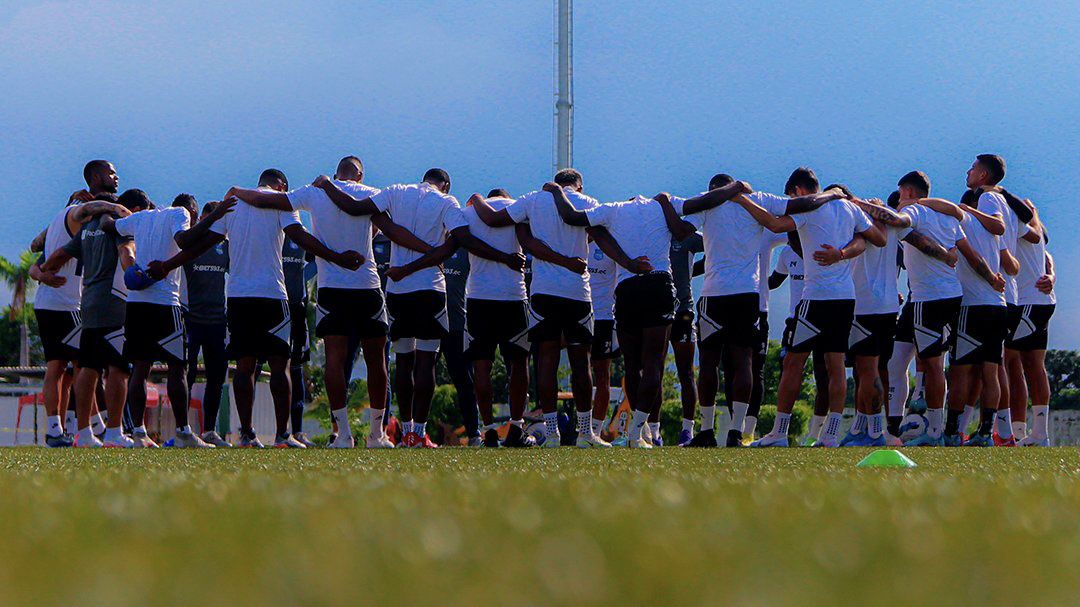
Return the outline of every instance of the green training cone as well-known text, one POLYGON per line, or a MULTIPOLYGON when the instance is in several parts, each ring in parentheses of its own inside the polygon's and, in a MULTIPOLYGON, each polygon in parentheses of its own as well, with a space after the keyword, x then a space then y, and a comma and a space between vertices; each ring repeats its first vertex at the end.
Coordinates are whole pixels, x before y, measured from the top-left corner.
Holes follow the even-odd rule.
POLYGON ((874 467, 897 468, 913 468, 917 466, 915 462, 900 452, 895 450, 880 449, 869 454, 858 463, 856 467, 874 467))

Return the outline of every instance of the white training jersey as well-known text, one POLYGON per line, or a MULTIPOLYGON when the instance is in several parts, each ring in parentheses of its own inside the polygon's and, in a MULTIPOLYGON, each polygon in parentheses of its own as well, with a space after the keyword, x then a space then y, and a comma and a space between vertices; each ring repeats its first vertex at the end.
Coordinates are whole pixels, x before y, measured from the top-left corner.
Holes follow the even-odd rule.
MULTIPOLYGON (((1008 204, 1003 195, 996 192, 986 192, 979 197, 979 209, 983 208, 983 198, 994 198, 994 203, 987 204, 1000 208, 1005 225, 1005 232, 1001 237, 1004 246, 1013 256, 1017 258, 1017 244, 1020 237, 1020 220, 1008 204)), ((1005 297, 1008 304, 1016 305, 1018 301, 1017 277, 1002 273, 1005 280, 1005 297)))
POLYGON ((789 246, 785 246, 781 249, 775 269, 775 272, 788 276, 789 302, 789 311, 788 318, 793 318, 797 307, 802 298, 804 279, 803 259, 789 246))
MULTIPOLYGON (((545 243, 555 252, 566 256, 585 259, 588 254, 588 236, 585 228, 567 225, 560 217, 551 194, 542 190, 525 194, 505 209, 516 223, 529 223, 532 234, 545 243)), ((555 264, 533 258, 530 290, 532 294, 543 294, 581 301, 591 301, 588 273, 581 275, 555 264)), ((563 188, 571 204, 577 211, 585 211, 598 205, 597 201, 572 189, 563 188)))
POLYGON ((276 210, 257 208, 247 204, 237 204, 233 210, 211 226, 212 231, 226 236, 229 240, 229 277, 226 287, 226 293, 229 298, 252 297, 287 300, 282 254, 285 236, 283 230, 290 225, 301 224, 298 211, 284 212, 276 210))
MULTIPOLYGON (((524 274, 513 270, 503 264, 474 255, 470 253, 469 258, 470 269, 466 285, 466 297, 470 299, 478 299, 504 301, 521 301, 527 299, 527 295, 524 274)), ((521 249, 514 226, 502 227, 490 227, 481 220, 472 206, 467 206, 463 212, 471 233, 494 248, 507 253, 521 253, 521 249)), ((496 211, 506 208, 514 199, 497 197, 487 199, 487 203, 496 211)))
MULTIPOLYGON (((175 235, 188 229, 190 224, 190 216, 183 207, 169 207, 158 209, 148 209, 117 220, 115 226, 117 234, 134 238, 136 263, 146 270, 152 261, 166 261, 181 251, 175 240, 175 235)), ((168 306, 179 306, 182 268, 176 268, 164 278, 155 282, 145 289, 129 291, 127 301, 131 303, 149 303, 168 306)))
MULTIPOLYGON (((762 236, 766 231, 747 210, 737 203, 728 201, 706 211, 683 216, 685 220, 695 226, 703 235, 705 254, 705 266, 704 281, 701 296, 710 297, 759 292, 760 282, 768 277, 761 275, 761 261, 760 256, 762 236)), ((773 215, 782 215, 786 212, 788 199, 763 192, 754 192, 746 196, 773 215)), ((673 203, 677 211, 681 212, 686 199, 674 198, 673 203)))
POLYGON ((831 201, 812 211, 792 216, 798 231, 803 251, 805 280, 802 297, 808 300, 855 300, 855 291, 852 277, 853 260, 845 259, 828 266, 823 266, 813 261, 813 254, 827 245, 839 249, 848 244, 855 235, 871 228, 872 223, 868 216, 852 202, 843 199, 831 201))
MULTIPOLYGON (((439 190, 429 183, 424 182, 419 184, 390 186, 373 196, 372 200, 380 211, 387 211, 395 223, 410 231, 420 239, 432 246, 436 246, 445 240, 446 233, 468 225, 456 198, 439 190)), ((398 281, 388 280, 386 292, 398 294, 425 290, 446 291, 444 275, 438 267, 429 267, 414 273, 398 281)), ((402 246, 392 246, 391 251, 391 267, 403 266, 421 257, 420 253, 402 246)))
POLYGON ((759 312, 768 313, 768 306, 770 290, 768 284, 769 270, 772 260, 772 254, 774 249, 782 244, 787 242, 787 235, 784 233, 775 233, 769 230, 763 230, 761 237, 761 246, 759 250, 759 286, 758 290, 759 294, 759 312))
MULTIPOLYGON (((950 266, 945 262, 926 255, 905 241, 902 245, 912 302, 922 302, 961 297, 963 293, 957 269, 950 266)), ((924 205, 914 204, 900 210, 911 219, 911 227, 948 250, 953 248, 965 237, 959 221, 953 217, 936 212, 924 205)))
MULTIPOLYGON (((671 233, 666 222, 662 206, 653 199, 638 195, 630 200, 602 204, 588 209, 585 213, 591 226, 605 227, 631 260, 643 256, 648 257, 655 272, 671 273, 670 252, 671 233)), ((637 275, 618 265, 616 269, 616 282, 620 283, 637 275)))
POLYGON ((1020 264, 1020 270, 1016 278, 1018 293, 1018 305, 1049 305, 1056 304, 1056 294, 1052 291, 1048 294, 1041 292, 1036 286, 1037 281, 1046 274, 1046 248, 1045 237, 1041 238, 1038 243, 1032 243, 1021 238, 1031 231, 1027 224, 1020 224, 1020 239, 1017 244, 1017 257, 1020 264))
MULTIPOLYGON (((71 259, 56 272, 56 276, 66 278, 66 284, 56 288, 41 284, 36 290, 34 301, 34 308, 41 310, 68 311, 79 311, 82 289, 82 282, 76 273, 80 263, 75 259, 71 259)), ((59 211, 47 227, 43 253, 43 257, 47 259, 51 254, 68 243, 75 235, 70 233, 66 223, 68 212, 75 208, 74 204, 59 211)))
POLYGON ((897 313, 900 308, 898 283, 897 244, 912 231, 910 227, 906 228, 884 226, 887 242, 883 248, 867 243, 865 252, 854 260, 853 277, 856 298, 855 315, 868 315, 897 313))
POLYGON ((594 241, 589 246, 587 261, 594 316, 594 320, 613 320, 613 310, 616 284, 617 264, 598 247, 594 241))
MULTIPOLYGON (((364 263, 356 270, 350 270, 318 257, 315 261, 317 270, 317 283, 320 288, 365 289, 380 289, 380 281, 372 248, 373 235, 370 215, 352 216, 339 209, 322 189, 312 185, 307 185, 287 193, 289 201, 294 210, 308 212, 312 219, 312 235, 329 248, 337 252, 356 251, 364 257, 364 263)), ((357 182, 332 180, 341 190, 360 200, 379 194, 379 189, 357 182)))
MULTIPOLYGON (((961 225, 966 239, 974 251, 984 258, 992 273, 998 273, 1000 269, 1000 253, 1006 246, 1002 237, 991 233, 970 213, 966 213, 961 225)), ((983 277, 978 274, 965 257, 958 264, 958 272, 963 292, 962 304, 966 306, 983 305, 1005 306, 1006 302, 1005 294, 997 292, 983 277)), ((983 195, 978 202, 978 210, 991 215, 1000 214, 1005 200, 983 195)))

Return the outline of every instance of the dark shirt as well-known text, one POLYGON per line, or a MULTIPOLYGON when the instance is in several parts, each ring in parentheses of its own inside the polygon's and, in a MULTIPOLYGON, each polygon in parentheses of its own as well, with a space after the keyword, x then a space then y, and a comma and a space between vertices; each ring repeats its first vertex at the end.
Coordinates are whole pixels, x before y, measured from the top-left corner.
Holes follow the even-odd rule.
POLYGON ((285 237, 282 250, 284 277, 289 304, 297 304, 305 302, 307 297, 305 270, 307 259, 306 252, 287 237, 285 237))
POLYGON ((106 232, 100 228, 102 216, 99 215, 83 226, 78 234, 62 248, 81 262, 83 270, 83 289, 80 308, 83 328, 101 328, 122 326, 125 321, 127 291, 123 282, 123 272, 118 266, 118 248, 121 244, 132 241, 131 237, 118 236, 106 232))
POLYGON ((447 306, 449 326, 450 331, 463 331, 465 327, 465 299, 466 285, 470 267, 468 251, 460 246, 455 253, 443 263, 443 271, 446 284, 447 306))
POLYGON ((201 324, 222 324, 226 322, 226 275, 229 269, 228 241, 222 241, 191 262, 184 266, 188 303, 187 320, 201 324))
POLYGON ((682 242, 672 239, 670 249, 670 260, 677 301, 677 311, 681 312, 692 309, 694 305, 691 284, 692 271, 695 253, 704 253, 703 240, 700 234, 696 233, 682 242))

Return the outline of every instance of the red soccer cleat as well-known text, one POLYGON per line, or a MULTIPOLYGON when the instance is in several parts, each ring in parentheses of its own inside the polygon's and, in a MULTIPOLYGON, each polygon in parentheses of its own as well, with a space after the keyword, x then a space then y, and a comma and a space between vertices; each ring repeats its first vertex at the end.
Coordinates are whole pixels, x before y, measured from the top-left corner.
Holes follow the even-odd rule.
POLYGON ((428 435, 425 435, 423 438, 422 447, 428 449, 435 449, 440 447, 432 441, 428 435))
POLYGON ((405 447, 412 448, 419 448, 423 447, 423 441, 419 435, 415 432, 407 432, 402 441, 405 447))
POLYGON ((1002 439, 995 431, 993 434, 994 447, 1016 447, 1016 442, 1015 437, 1010 436, 1008 439, 1002 439))

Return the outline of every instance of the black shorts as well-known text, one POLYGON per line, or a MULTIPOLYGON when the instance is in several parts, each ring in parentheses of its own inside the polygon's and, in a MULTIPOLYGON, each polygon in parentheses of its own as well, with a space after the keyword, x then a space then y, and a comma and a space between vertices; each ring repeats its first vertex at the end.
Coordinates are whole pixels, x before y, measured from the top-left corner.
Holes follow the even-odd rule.
POLYGON ((78 358, 82 367, 88 368, 103 374, 107 367, 117 368, 129 372, 130 367, 124 355, 125 343, 125 328, 121 326, 102 328, 84 328, 81 335, 78 358))
POLYGON ((960 310, 961 297, 917 302, 906 302, 898 320, 895 341, 915 344, 920 358, 933 358, 941 355, 947 350, 950 342, 950 334, 953 330, 960 310))
POLYGON ((472 360, 494 361, 497 347, 505 360, 519 360, 528 354, 530 346, 528 335, 529 330, 528 304, 525 300, 517 301, 476 299, 468 298, 466 302, 465 354, 472 360))
POLYGON ((310 344, 306 300, 305 302, 289 304, 290 316, 290 360, 294 362, 307 362, 310 358, 310 344))
POLYGON ((287 301, 282 299, 254 297, 228 298, 227 311, 229 334, 227 349, 230 359, 253 358, 264 360, 269 357, 289 357, 291 348, 291 316, 287 301))
POLYGON ((697 314, 697 331, 699 346, 703 348, 719 349, 726 345, 738 347, 757 348, 761 339, 759 300, 758 292, 717 296, 707 296, 699 298, 697 314))
POLYGON ((620 355, 620 351, 618 341, 615 332, 615 320, 596 320, 594 323, 594 330, 591 349, 591 358, 594 360, 608 360, 616 358, 620 355))
POLYGON ((849 355, 863 357, 872 356, 884 360, 890 359, 892 355, 896 331, 897 319, 897 313, 887 313, 883 314, 874 314, 856 315, 850 330, 848 345, 849 355))
POLYGON ((793 328, 788 334, 784 345, 787 351, 803 353, 814 351, 825 353, 842 353, 847 351, 848 341, 854 316, 854 300, 802 300, 796 308, 793 328))
POLYGON ((988 305, 962 306, 951 342, 950 363, 956 365, 966 365, 983 363, 1002 364, 1004 342, 1008 334, 1007 319, 1007 310, 1005 306, 988 305))
POLYGON ((1004 347, 1012 350, 1025 351, 1046 350, 1048 343, 1048 328, 1049 322, 1055 311, 1056 306, 1052 304, 1034 304, 1036 305, 1009 306, 1010 321, 1009 325, 1010 331, 1004 347), (1016 318, 1013 323, 1013 315, 1015 311, 1016 318))
POLYGON ((389 333, 391 341, 410 338, 425 340, 441 340, 448 335, 448 318, 446 306, 446 293, 434 290, 422 290, 402 294, 389 293, 386 297, 387 310, 390 321, 389 333))
POLYGON ((529 309, 530 317, 530 340, 532 344, 550 341, 564 341, 568 345, 580 345, 591 344, 594 327, 594 323, 591 303, 547 294, 536 294, 531 297, 529 309))
POLYGON ((676 303, 674 283, 671 274, 667 272, 654 272, 649 274, 634 276, 620 282, 616 287, 614 313, 619 331, 644 329, 671 325, 674 319, 676 303))
POLYGON ((372 289, 320 288, 318 292, 315 332, 317 337, 322 338, 328 336, 344 336, 354 339, 365 339, 386 336, 388 331, 388 319, 382 291, 376 288, 372 289))
POLYGON ((186 346, 187 342, 182 312, 180 307, 143 302, 128 302, 126 310, 124 356, 129 361, 180 363, 186 364, 187 360, 186 346))
POLYGON ((695 343, 697 335, 694 312, 692 308, 681 310, 677 310, 672 324, 671 333, 669 338, 671 343, 695 343))
POLYGON ((42 344, 45 360, 50 361, 54 360, 71 361, 78 359, 80 346, 81 320, 80 311, 35 310, 35 316, 37 321, 39 336, 42 344))

